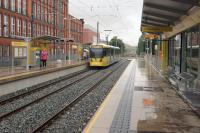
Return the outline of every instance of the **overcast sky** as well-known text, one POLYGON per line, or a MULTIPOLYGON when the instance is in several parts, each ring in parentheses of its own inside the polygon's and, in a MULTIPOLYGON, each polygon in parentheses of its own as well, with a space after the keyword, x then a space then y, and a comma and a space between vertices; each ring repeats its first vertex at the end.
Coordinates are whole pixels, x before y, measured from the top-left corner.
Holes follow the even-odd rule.
POLYGON ((131 45, 132 45, 136 46, 138 42, 138 38, 139 38, 141 34, 140 29, 141 18, 142 10, 143 0, 69 0, 69 13, 78 18, 84 18, 86 24, 88 24, 96 28, 97 22, 98 20, 100 24, 100 28, 101 38, 104 39, 107 34, 109 34, 109 38, 110 40, 113 36, 117 36, 120 38, 125 42, 131 45), (106 30, 112 30, 111 33, 103 31, 106 30))

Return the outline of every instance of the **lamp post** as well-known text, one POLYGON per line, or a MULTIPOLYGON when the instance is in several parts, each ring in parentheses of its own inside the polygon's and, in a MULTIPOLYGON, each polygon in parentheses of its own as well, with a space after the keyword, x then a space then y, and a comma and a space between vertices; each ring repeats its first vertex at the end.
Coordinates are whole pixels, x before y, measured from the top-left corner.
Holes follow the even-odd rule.
POLYGON ((107 46, 108 45, 109 45, 108 39, 109 35, 112 30, 105 30, 104 31, 109 33, 106 35, 107 46))

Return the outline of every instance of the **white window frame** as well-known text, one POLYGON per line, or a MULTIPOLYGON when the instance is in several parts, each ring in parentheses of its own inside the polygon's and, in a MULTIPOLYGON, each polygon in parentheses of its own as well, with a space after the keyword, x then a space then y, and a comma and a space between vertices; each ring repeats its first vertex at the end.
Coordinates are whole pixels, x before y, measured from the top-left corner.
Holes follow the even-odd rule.
POLYGON ((11 10, 14 11, 15 11, 15 3, 16 1, 15 0, 11 0, 11 10))
POLYGON ((27 24, 26 20, 24 20, 22 21, 23 25, 23 36, 27 37, 26 36, 27 26, 27 24))
POLYGON ((36 3, 34 1, 33 6, 33 17, 36 18, 37 18, 37 14, 36 11, 37 13, 36 3))
POLYGON ((16 21, 15 17, 11 17, 10 22, 11 20, 11 26, 10 24, 11 28, 11 34, 14 35, 15 35, 15 29, 16 21))
POLYGON ((27 13, 27 4, 26 0, 22 0, 23 3, 22 4, 23 8, 22 6, 22 11, 25 16, 27 13))
POLYGON ((21 23, 22 20, 21 19, 17 19, 17 33, 20 37, 21 33, 21 25, 22 21, 21 23))
POLYGON ((37 5, 37 14, 38 12, 37 17, 39 19, 41 19, 41 9, 40 11, 41 7, 40 5, 37 5))
POLYGON ((26 36, 31 37, 31 22, 28 22, 28 35, 26 36))
POLYGON ((4 7, 7 9, 9 9, 9 0, 4 0, 4 7))
POLYGON ((9 20, 8 15, 4 15, 4 36, 7 37, 8 37, 9 33, 9 20))
POLYGON ((17 10, 18 13, 22 13, 22 9, 21 5, 22 1, 21 0, 17 0, 18 9, 17 10))

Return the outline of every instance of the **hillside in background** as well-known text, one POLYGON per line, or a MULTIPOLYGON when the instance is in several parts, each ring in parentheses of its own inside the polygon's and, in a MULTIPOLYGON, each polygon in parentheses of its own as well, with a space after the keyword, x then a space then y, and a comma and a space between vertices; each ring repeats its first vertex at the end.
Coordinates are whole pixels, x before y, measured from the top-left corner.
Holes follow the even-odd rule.
POLYGON ((126 44, 125 45, 125 54, 123 55, 128 56, 136 56, 136 54, 137 46, 133 46, 126 44))

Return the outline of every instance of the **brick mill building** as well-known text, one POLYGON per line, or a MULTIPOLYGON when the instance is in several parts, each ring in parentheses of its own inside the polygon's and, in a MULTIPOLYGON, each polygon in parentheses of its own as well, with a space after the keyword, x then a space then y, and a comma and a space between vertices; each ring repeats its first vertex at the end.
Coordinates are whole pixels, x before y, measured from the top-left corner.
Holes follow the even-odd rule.
POLYGON ((25 37, 30 37, 32 40, 30 45, 29 56, 31 57, 30 62, 35 63, 38 52, 43 48, 48 49, 49 53, 49 60, 63 59, 65 56, 69 48, 69 47, 65 45, 69 42, 63 42, 69 39, 73 39, 74 41, 71 45, 72 54, 77 52, 77 44, 82 44, 83 40, 83 25, 84 23, 82 19, 78 19, 68 14, 68 0, 0 0, 0 67, 3 66, 19 65, 23 65, 26 59, 27 53, 27 48, 24 43, 25 37))
POLYGON ((85 44, 89 44, 93 43, 97 41, 97 34, 96 29, 95 29, 92 27, 88 25, 85 25, 83 31, 83 43, 85 44))

